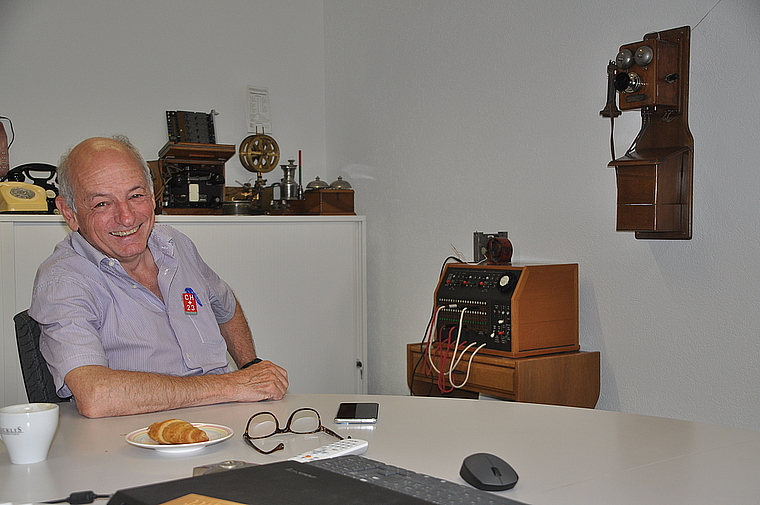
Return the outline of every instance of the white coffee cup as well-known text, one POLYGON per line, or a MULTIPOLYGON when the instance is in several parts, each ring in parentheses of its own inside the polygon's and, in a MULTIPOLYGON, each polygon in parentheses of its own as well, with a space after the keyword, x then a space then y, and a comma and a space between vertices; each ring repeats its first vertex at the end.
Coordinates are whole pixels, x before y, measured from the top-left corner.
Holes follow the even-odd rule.
POLYGON ((29 403, 9 406, 0 408, 0 437, 7 449, 12 463, 17 464, 28 464, 35 463, 45 460, 57 429, 59 414, 59 406, 54 403, 29 403))

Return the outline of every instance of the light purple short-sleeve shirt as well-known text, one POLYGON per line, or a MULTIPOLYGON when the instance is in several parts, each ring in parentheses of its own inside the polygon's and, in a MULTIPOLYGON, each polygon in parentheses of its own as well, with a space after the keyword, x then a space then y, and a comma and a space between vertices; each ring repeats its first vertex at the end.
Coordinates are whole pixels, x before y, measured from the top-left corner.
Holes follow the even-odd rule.
POLYGON ((226 346, 218 325, 230 320, 235 311, 236 301, 231 288, 204 262, 189 237, 166 225, 156 225, 147 243, 158 268, 158 283, 164 301, 130 277, 117 260, 106 256, 93 247, 78 232, 73 232, 57 245, 52 255, 39 267, 35 281, 29 314, 41 325, 40 347, 52 373, 59 395, 63 397, 72 394, 64 382, 65 375, 75 368, 86 365, 102 365, 113 369, 148 372, 179 376, 227 373, 228 369, 226 346), (189 292, 194 295, 187 306, 189 292))

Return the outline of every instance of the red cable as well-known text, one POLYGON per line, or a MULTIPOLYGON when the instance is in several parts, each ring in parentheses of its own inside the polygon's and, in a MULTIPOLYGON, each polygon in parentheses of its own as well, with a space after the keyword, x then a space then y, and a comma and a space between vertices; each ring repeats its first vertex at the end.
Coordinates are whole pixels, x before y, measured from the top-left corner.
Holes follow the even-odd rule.
POLYGON ((445 342, 446 347, 445 351, 441 356, 441 362, 439 370, 438 383, 439 390, 443 393, 450 393, 455 389, 452 387, 447 387, 446 376, 446 362, 449 357, 453 358, 451 351, 452 342, 451 339, 451 333, 454 328, 450 328, 449 335, 445 342))

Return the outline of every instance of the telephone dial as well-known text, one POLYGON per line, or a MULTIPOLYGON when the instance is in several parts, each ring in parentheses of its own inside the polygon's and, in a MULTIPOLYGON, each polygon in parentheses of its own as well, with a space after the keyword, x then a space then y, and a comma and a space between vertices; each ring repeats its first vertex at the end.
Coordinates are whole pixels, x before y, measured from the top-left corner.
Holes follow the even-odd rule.
POLYGON ((610 119, 613 131, 610 138, 612 160, 607 166, 616 168, 617 194, 617 231, 634 231, 637 239, 690 239, 692 234, 693 152, 694 143, 688 124, 690 26, 646 34, 641 41, 622 45, 607 67, 607 102, 600 115, 610 119), (614 118, 620 116, 621 111, 641 110, 641 129, 630 147, 622 157, 615 157, 614 140, 614 118))
POLYGON ((56 213, 55 199, 58 195, 58 190, 53 181, 56 175, 56 166, 42 163, 31 163, 18 166, 8 171, 6 175, 0 179, 0 212, 47 213, 51 214, 56 213), (32 183, 25 182, 28 178, 32 183))

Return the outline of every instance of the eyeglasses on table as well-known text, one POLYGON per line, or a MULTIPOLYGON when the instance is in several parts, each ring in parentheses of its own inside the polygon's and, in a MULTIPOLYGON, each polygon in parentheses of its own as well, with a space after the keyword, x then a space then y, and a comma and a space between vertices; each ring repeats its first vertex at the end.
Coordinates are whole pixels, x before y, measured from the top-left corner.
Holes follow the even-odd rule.
POLYGON ((250 417, 247 423, 246 428, 242 436, 246 443, 262 454, 271 454, 284 448, 284 444, 281 442, 271 450, 264 450, 256 446, 253 441, 268 438, 275 435, 287 433, 300 434, 312 434, 322 432, 343 441, 343 437, 323 425, 320 414, 314 408, 299 408, 291 413, 284 428, 280 427, 279 419, 271 412, 260 412, 250 417))

